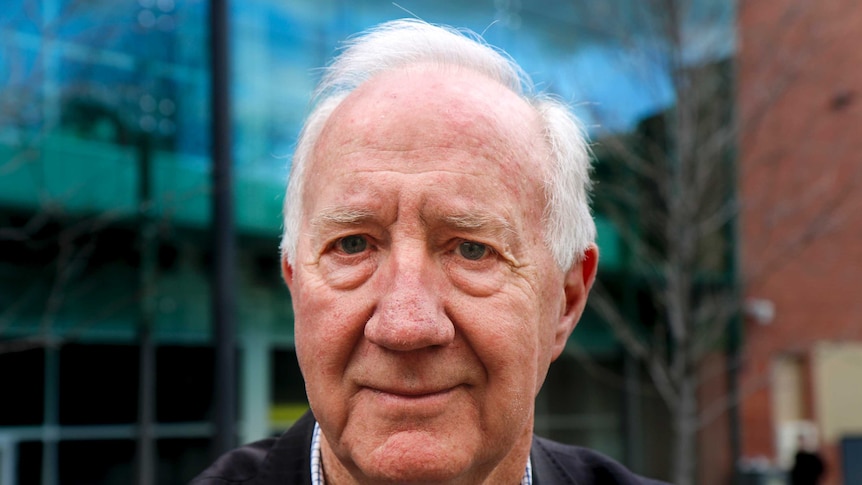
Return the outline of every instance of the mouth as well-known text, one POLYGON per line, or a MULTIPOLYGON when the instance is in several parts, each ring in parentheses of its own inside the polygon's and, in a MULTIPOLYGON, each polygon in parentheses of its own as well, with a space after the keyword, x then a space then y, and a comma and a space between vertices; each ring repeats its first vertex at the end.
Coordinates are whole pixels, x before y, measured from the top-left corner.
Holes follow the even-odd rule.
POLYGON ((367 387, 367 389, 372 392, 380 395, 406 399, 415 399, 432 398, 436 396, 441 396, 449 393, 454 390, 457 386, 451 387, 436 389, 409 389, 383 388, 367 387))
POLYGON ((368 394, 377 404, 392 411, 419 410, 430 412, 436 409, 444 409, 451 401, 460 385, 451 387, 427 389, 416 389, 364 387, 368 394))

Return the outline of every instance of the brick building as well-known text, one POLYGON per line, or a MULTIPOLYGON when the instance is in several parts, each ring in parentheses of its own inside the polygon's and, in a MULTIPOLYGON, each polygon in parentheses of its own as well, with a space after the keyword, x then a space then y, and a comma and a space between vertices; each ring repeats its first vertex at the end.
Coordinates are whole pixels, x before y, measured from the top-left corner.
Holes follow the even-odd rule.
POLYGON ((738 115, 743 128, 740 138, 740 190, 744 206, 741 221, 741 265, 746 284, 746 313, 740 386, 741 450, 744 464, 786 468, 791 462, 801 434, 819 442, 827 463, 826 483, 862 483, 862 293, 859 288, 862 278, 862 51, 862 3, 855 0, 781 1, 742 1, 739 6, 738 115))

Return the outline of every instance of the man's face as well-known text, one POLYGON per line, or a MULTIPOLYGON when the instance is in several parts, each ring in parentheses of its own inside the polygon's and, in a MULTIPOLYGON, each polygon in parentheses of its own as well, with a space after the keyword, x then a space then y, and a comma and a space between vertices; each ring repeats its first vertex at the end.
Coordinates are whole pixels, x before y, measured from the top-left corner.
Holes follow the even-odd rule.
POLYGON ((312 408, 323 431, 323 463, 329 480, 346 479, 372 483, 451 480, 472 483, 490 477, 520 478, 530 446, 534 401, 551 361, 557 357, 579 316, 594 269, 561 272, 543 241, 542 161, 548 156, 533 109, 504 87, 473 73, 417 67, 378 76, 352 93, 331 117, 313 153, 303 200, 303 216, 295 265, 284 264, 285 277, 293 296, 296 320, 296 349, 312 408))

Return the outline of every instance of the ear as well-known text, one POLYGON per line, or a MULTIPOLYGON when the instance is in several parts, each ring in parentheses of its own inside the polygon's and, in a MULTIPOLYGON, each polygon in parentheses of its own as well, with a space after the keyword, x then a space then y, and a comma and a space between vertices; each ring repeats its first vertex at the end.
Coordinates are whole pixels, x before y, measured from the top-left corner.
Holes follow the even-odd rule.
POLYGON ((281 269, 282 277, 292 294, 293 288, 293 269, 288 260, 285 254, 281 259, 281 269))
POLYGON ((574 263, 564 277, 564 297, 563 307, 557 323, 552 357, 554 361, 562 352, 570 335, 580 319, 585 307, 588 294, 594 282, 598 266, 598 248, 592 243, 585 251, 579 262, 574 263))

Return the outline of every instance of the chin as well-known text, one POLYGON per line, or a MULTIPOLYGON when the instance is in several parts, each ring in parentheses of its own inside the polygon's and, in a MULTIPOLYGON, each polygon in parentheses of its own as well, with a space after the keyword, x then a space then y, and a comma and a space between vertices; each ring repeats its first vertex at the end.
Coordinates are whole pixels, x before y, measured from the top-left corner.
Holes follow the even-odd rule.
POLYGON ((421 484, 468 483, 466 470, 460 469, 460 467, 448 467, 445 463, 441 463, 440 457, 436 460, 430 460, 416 461, 408 459, 400 460, 396 459, 391 462, 377 465, 363 473, 369 479, 367 483, 380 484, 421 484))
POLYGON ((365 457, 357 457, 357 464, 364 475, 371 479, 371 483, 445 483, 469 476, 476 457, 465 448, 422 432, 403 432, 392 436, 381 446, 365 457))

